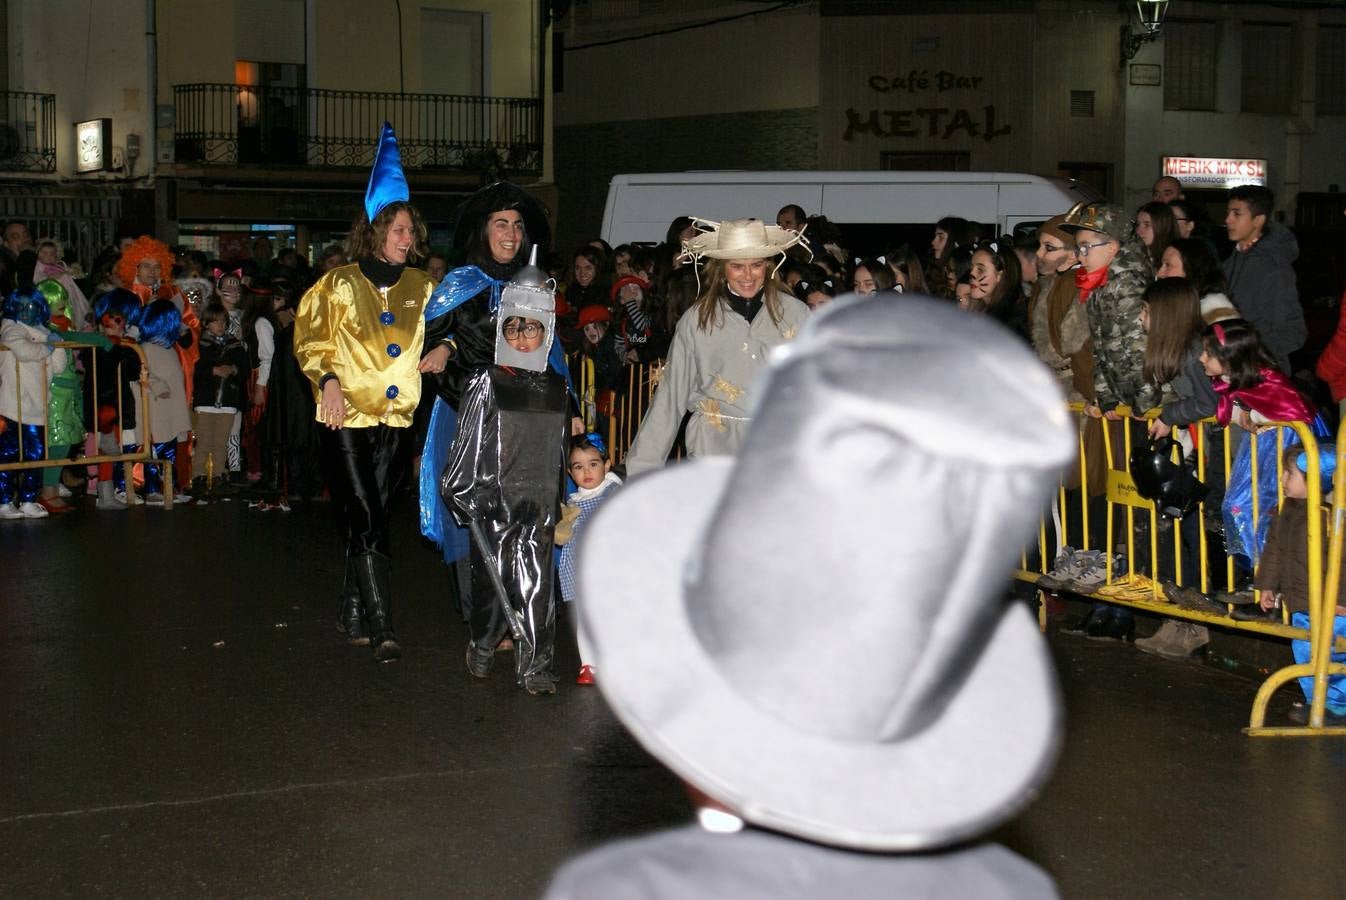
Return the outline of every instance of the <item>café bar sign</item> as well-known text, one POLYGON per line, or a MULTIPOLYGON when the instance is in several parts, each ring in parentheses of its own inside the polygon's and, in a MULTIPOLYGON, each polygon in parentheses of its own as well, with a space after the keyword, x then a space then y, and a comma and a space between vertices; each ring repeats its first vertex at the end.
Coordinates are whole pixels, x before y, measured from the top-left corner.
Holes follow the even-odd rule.
POLYGON ((1205 187, 1228 188, 1240 185, 1252 185, 1267 186, 1267 161, 1263 159, 1190 157, 1166 157, 1162 158, 1162 175, 1179 179, 1185 187, 1205 187))

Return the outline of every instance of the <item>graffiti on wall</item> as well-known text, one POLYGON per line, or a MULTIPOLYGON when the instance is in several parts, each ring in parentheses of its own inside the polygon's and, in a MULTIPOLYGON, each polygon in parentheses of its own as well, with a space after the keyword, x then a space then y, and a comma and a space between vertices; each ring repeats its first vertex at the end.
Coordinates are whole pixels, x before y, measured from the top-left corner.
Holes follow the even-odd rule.
MULTIPOLYGON (((1012 133, 1012 126, 999 121, 995 104, 967 107, 940 104, 937 100, 907 107, 859 110, 853 107, 845 109, 846 123, 843 140, 850 142, 858 135, 886 138, 913 138, 923 136, 939 140, 950 140, 956 137, 978 138, 989 141, 1012 133)), ((904 74, 894 76, 872 75, 866 80, 870 91, 885 95, 938 95, 950 91, 978 90, 985 81, 984 77, 940 70, 935 72, 914 69, 904 74)))

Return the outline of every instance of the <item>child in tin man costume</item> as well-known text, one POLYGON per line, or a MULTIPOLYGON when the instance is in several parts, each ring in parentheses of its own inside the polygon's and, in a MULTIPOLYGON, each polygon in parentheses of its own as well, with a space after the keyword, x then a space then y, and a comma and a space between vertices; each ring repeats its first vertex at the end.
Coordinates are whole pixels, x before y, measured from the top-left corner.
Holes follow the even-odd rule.
POLYGON ((477 369, 464 388, 458 410, 458 429, 441 479, 441 495, 448 508, 471 535, 470 567, 472 602, 469 617, 470 640, 466 656, 469 673, 484 678, 490 670, 495 648, 508 628, 515 640, 516 681, 531 694, 555 693, 556 678, 552 671, 555 625, 553 540, 558 514, 570 414, 565 378, 548 368, 549 352, 555 340, 554 286, 536 266, 536 249, 532 260, 502 289, 496 323, 495 365, 477 369))

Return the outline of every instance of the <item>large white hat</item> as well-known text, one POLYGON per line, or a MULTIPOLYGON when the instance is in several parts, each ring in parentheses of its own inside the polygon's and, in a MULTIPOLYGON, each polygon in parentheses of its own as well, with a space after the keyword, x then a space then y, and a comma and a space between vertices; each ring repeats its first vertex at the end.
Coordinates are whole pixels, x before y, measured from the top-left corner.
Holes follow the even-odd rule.
POLYGON ((757 825, 820 842, 873 850, 910 850, 949 844, 990 829, 1024 806, 1050 771, 1058 742, 1060 710, 1055 676, 1044 640, 1029 609, 1003 600, 1010 570, 1075 447, 1063 400, 1049 373, 1025 345, 990 319, 965 316, 949 305, 914 297, 839 300, 825 308, 772 361, 740 456, 703 458, 637 478, 606 502, 586 529, 579 555, 581 629, 611 708, 637 739, 676 774, 757 825))
POLYGON ((683 242, 683 257, 697 262, 703 257, 726 260, 767 258, 784 254, 788 248, 800 243, 807 249, 808 244, 803 235, 774 225, 768 225, 755 218, 717 221, 693 217, 693 223, 700 229, 696 235, 683 242))

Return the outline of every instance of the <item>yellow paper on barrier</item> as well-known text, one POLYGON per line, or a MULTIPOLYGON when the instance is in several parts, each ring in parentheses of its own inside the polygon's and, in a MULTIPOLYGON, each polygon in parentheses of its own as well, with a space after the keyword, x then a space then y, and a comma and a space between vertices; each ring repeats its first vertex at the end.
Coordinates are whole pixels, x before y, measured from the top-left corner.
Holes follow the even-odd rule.
POLYGON ((1148 510, 1153 509, 1153 501, 1142 497, 1129 473, 1110 469, 1107 473, 1106 497, 1109 502, 1127 505, 1148 510))

